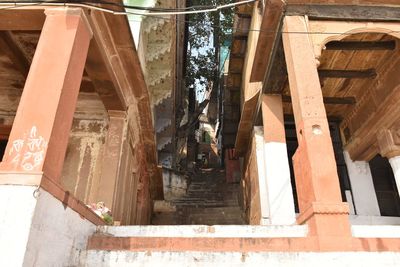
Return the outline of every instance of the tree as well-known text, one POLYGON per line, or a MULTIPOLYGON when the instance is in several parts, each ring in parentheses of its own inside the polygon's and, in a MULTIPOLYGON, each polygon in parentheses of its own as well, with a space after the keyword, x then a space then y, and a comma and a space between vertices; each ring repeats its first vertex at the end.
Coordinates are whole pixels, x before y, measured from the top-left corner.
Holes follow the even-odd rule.
MULTIPOLYGON (((212 82, 216 83, 219 79, 219 47, 230 37, 231 29, 233 22, 233 7, 215 12, 192 14, 187 16, 188 26, 188 41, 186 75, 186 84, 189 90, 205 91, 209 89, 212 82)), ((192 0, 188 2, 188 6, 215 6, 232 2, 228 0, 192 0)))

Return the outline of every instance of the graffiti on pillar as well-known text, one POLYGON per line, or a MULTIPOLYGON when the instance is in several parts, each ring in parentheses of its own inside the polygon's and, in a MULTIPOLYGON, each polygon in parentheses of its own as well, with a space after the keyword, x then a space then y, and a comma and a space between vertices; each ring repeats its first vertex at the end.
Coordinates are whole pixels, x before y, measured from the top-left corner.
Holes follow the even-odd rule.
POLYGON ((9 152, 9 156, 12 158, 11 162, 16 168, 20 167, 26 171, 30 171, 37 170, 38 167, 40 167, 44 160, 45 151, 47 147, 47 142, 42 136, 38 134, 37 127, 33 126, 29 132, 29 133, 24 134, 24 138, 15 140, 12 142, 12 146, 9 152))

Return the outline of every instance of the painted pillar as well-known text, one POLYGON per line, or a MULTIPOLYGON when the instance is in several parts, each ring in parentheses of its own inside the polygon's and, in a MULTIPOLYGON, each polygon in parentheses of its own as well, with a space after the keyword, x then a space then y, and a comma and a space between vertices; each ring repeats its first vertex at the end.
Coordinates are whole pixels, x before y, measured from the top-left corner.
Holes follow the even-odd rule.
POLYGON ((9 139, 2 165, 3 170, 19 172, 43 172, 45 176, 59 183, 70 131, 87 55, 89 44, 92 37, 92 31, 81 9, 59 8, 46 10, 46 19, 28 76, 25 85, 9 139))
POLYGON ((394 156, 396 157, 389 158, 389 161, 393 171, 395 179, 398 192, 400 192, 400 156, 394 156))
POLYGON ((120 170, 121 164, 122 146, 126 137, 126 112, 122 111, 108 111, 109 117, 108 131, 102 161, 102 166, 100 179, 98 184, 96 187, 94 196, 91 202, 96 203, 100 201, 104 202, 106 206, 112 209, 114 204, 114 196, 119 176, 121 175, 120 170))
POLYGON ((264 145, 265 177, 259 177, 259 179, 266 178, 267 195, 269 210, 269 214, 268 218, 269 224, 278 225, 289 225, 294 224, 296 220, 293 195, 290 177, 290 170, 288 160, 287 149, 285 135, 284 121, 282 99, 282 95, 263 95, 262 110, 264 134, 264 145))
POLYGON ((380 211, 376 195, 371 172, 368 162, 364 161, 352 161, 348 152, 344 150, 344 156, 348 172, 352 190, 353 201, 355 207, 355 211, 357 215, 380 216, 380 211))
POLYGON ((336 165, 332 143, 317 70, 317 63, 313 51, 312 43, 307 34, 307 26, 305 18, 300 16, 288 16, 284 18, 283 35, 283 41, 294 115, 299 146, 293 158, 293 162, 300 213, 297 221, 301 224, 308 222, 309 228, 309 234, 319 236, 320 245, 329 247, 340 246, 340 242, 336 242, 335 238, 351 237, 351 233, 348 215, 349 211, 348 205, 342 201, 336 165))

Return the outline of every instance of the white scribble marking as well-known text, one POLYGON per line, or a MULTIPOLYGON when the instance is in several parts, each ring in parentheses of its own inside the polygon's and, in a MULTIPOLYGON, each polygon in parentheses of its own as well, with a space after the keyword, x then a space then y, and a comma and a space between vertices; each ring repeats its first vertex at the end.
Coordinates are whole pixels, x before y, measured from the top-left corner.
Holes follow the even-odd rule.
POLYGON ((11 149, 10 150, 10 154, 9 152, 10 156, 15 150, 16 153, 20 153, 21 150, 24 144, 24 140, 20 139, 13 141, 13 145, 11 149))
POLYGON ((47 142, 42 136, 38 135, 37 127, 33 126, 29 133, 27 138, 25 134, 23 139, 18 139, 14 141, 9 153, 9 155, 13 157, 11 163, 16 167, 21 166, 24 170, 29 171, 34 170, 41 165, 44 160, 45 149, 47 148, 47 142))

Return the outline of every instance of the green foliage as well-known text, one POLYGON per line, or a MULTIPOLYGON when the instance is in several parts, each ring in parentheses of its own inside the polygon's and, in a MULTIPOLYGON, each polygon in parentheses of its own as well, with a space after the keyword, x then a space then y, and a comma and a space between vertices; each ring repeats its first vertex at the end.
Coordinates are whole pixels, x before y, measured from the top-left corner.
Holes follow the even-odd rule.
POLYGON ((107 225, 113 225, 113 217, 109 214, 105 213, 107 214, 103 214, 103 219, 107 225))
MULTIPOLYGON (((219 64, 219 58, 216 54, 216 50, 223 44, 230 35, 233 22, 233 8, 228 9, 224 9, 217 12, 201 13, 188 15, 186 19, 189 21, 188 40, 186 79, 186 84, 189 90, 198 90, 202 91, 210 89, 210 83, 214 80, 219 78, 216 75, 219 64)), ((232 2, 229 0, 192 0, 187 4, 191 6, 212 6, 225 4, 232 2)))

